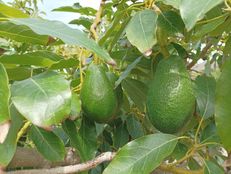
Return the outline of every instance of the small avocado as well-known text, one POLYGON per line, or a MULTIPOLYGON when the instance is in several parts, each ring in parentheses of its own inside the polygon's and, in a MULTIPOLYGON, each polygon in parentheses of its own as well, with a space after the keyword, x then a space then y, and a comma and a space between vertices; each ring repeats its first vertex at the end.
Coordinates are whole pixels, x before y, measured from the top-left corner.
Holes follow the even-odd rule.
POLYGON ((190 118, 192 116, 195 106, 195 98, 193 92, 193 88, 191 80, 184 63, 182 58, 175 56, 170 56, 169 58, 161 60, 158 64, 155 75, 150 85, 150 86, 147 98, 147 110, 148 116, 151 122, 155 128, 162 132, 167 133, 175 133, 179 131, 190 118))
POLYGON ((108 78, 104 69, 99 65, 97 65, 91 64, 88 68, 86 72, 86 74, 82 87, 80 95, 82 104, 82 109, 84 113, 88 118, 97 122, 100 123, 108 122, 111 118, 112 119, 115 113, 118 106, 118 103, 116 93, 114 89, 113 88, 112 84, 108 78))

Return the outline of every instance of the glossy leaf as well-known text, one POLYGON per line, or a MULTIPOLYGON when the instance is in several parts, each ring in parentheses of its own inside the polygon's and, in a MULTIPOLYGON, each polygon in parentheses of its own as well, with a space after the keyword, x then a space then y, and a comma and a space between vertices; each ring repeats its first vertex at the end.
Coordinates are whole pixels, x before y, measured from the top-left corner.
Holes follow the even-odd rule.
POLYGON ((16 138, 17 138, 17 134, 23 123, 23 119, 22 117, 17 111, 14 107, 15 106, 11 106, 10 110, 11 118, 12 120, 10 129, 5 141, 4 142, 3 144, 0 144, 0 167, 5 167, 9 164, 13 157, 15 153, 17 145, 16 138))
POLYGON ((34 124, 38 126, 44 127, 59 123, 65 118, 67 117, 70 112, 71 108, 71 92, 70 87, 68 82, 63 75, 54 72, 48 71, 32 77, 28 79, 22 81, 16 82, 12 85, 12 99, 13 103, 19 112, 34 124))
POLYGON ((214 115, 215 99, 215 98, 216 80, 212 77, 208 77, 204 75, 205 76, 200 76, 195 80, 196 88, 196 95, 197 105, 199 110, 200 116, 206 119, 213 116, 214 115))
POLYGON ((137 139, 128 143, 128 144, 121 148, 117 153, 115 157, 102 174, 140 174, 140 173, 144 174, 148 174, 160 165, 164 159, 172 153, 177 143, 177 138, 173 135, 171 135, 158 133, 156 134, 148 135, 137 139))
POLYGON ((68 135, 70 139, 72 146, 75 147, 82 161, 86 161, 91 159, 95 157, 96 152, 97 148, 96 137, 96 131, 94 123, 90 122, 89 121, 84 119, 82 122, 80 129, 79 128, 78 132, 76 126, 73 121, 67 120, 63 123, 63 128, 68 135))
POLYGON ((28 43, 37 44, 46 45, 48 42, 48 36, 45 36, 39 35, 34 32, 28 27, 20 25, 20 26, 14 24, 9 22, 1 22, 0 25, 0 36, 4 37, 20 42, 24 42, 28 43))
POLYGON ((8 78, 7 73, 4 66, 0 63, 0 125, 9 120, 10 120, 9 103, 10 96, 9 83, 8 85, 9 81, 8 78))
POLYGON ((224 174, 225 173, 224 170, 215 163, 211 161, 206 160, 205 163, 204 174, 224 174))
POLYGON ((44 129, 39 128, 35 126, 32 126, 29 132, 29 135, 36 147, 39 152, 47 159, 51 161, 61 161, 64 159, 65 155, 65 148, 64 144, 59 137, 52 132, 45 131, 44 129))
POLYGON ((4 15, 3 16, 11 18, 11 17, 16 18, 26 18, 30 16, 24 13, 20 10, 13 7, 7 6, 7 5, 0 2, 0 14, 4 15))
POLYGON ((84 47, 90 50, 96 54, 103 60, 110 64, 114 65, 115 63, 114 61, 105 50, 98 46, 96 42, 88 38, 88 36, 84 33, 77 29, 73 29, 66 25, 61 22, 44 20, 38 18, 18 19, 14 18, 16 19, 10 19, 10 21, 18 25, 25 25, 29 27, 35 32, 42 35, 50 35, 50 36, 59 38, 67 44, 76 45, 84 47))
POLYGON ((191 30, 195 25, 197 21, 203 18, 206 13, 214 7, 218 5, 224 1, 222 0, 202 0, 198 1, 192 0, 182 0, 180 6, 180 10, 181 16, 186 26, 187 30, 191 30))
POLYGON ((140 81, 133 79, 129 78, 125 78, 127 79, 123 80, 122 85, 123 88, 128 95, 131 100, 137 105, 139 109, 143 111, 145 107, 146 103, 146 98, 148 89, 146 85, 140 81))
POLYGON ((156 38, 157 18, 158 17, 156 13, 152 10, 142 10, 144 11, 137 12, 132 18, 126 28, 126 34, 128 39, 131 43, 133 45, 137 47, 141 53, 142 53, 147 56, 149 56, 152 51, 152 47, 156 44, 157 40, 156 38))
POLYGON ((216 91, 215 110, 215 119, 219 135, 223 144, 227 150, 231 150, 231 141, 230 137, 231 127, 231 110, 230 106, 231 100, 231 83, 230 79, 231 75, 231 61, 229 60, 228 60, 222 70, 222 72, 219 79, 218 79, 216 91))

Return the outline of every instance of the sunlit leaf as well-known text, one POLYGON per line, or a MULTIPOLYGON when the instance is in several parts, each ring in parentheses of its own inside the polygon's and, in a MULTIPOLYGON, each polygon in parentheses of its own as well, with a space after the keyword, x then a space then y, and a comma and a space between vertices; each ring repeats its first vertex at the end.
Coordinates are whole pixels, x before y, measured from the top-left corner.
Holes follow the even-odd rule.
POLYGON ((149 174, 162 163, 163 160, 172 153, 177 143, 177 138, 173 135, 163 134, 160 133, 156 134, 149 135, 142 137, 130 142, 119 150, 116 155, 114 159, 112 161, 104 171, 103 174, 141 174, 139 173, 145 174, 149 174))
POLYGON ((15 19, 10 19, 10 21, 18 25, 25 25, 29 27, 35 32, 42 35, 48 35, 50 36, 59 38, 67 44, 76 45, 84 47, 90 50, 99 56, 99 58, 110 64, 114 65, 115 63, 114 61, 105 50, 98 46, 96 42, 88 38, 88 36, 84 33, 77 29, 73 29, 61 22, 45 20, 37 18, 31 18, 19 19, 13 18, 15 19))
POLYGON ((126 28, 126 34, 128 39, 131 43, 132 44, 138 48, 140 52, 147 56, 149 56, 152 51, 152 48, 154 44, 156 44, 157 41, 156 36, 156 26, 158 16, 157 15, 153 10, 144 10, 136 13, 132 18, 126 28))
POLYGON ((65 79, 63 75, 54 72, 48 71, 32 77, 28 79, 22 81, 16 82, 12 85, 12 99, 13 103, 16 107, 19 112, 34 124, 43 127, 48 126, 59 123, 65 118, 67 118, 70 112, 71 108, 71 92, 69 82, 65 79))
POLYGON ((206 13, 214 7, 223 2, 223 0, 202 0, 198 1, 192 0, 181 0, 180 9, 181 16, 186 26, 187 30, 191 30, 194 26, 198 20, 202 19, 206 13))

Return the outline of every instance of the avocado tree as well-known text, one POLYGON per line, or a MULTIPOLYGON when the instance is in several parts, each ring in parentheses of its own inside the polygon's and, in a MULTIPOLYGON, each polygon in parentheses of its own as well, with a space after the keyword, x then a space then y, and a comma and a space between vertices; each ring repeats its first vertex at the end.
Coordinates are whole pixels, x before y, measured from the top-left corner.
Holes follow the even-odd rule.
POLYGON ((37 1, 31 0, 18 0, 7 4, 0 0, 0 173, 19 174, 58 174, 76 173, 103 174, 148 174, 152 173, 197 174, 222 174, 228 172, 231 165, 231 57, 231 0, 223 0, 102 0, 98 10, 88 7, 82 7, 78 2, 71 6, 62 7, 52 10, 58 12, 74 12, 80 14, 80 18, 70 21, 69 25, 56 21, 47 20, 40 17, 42 12, 37 5, 37 1))

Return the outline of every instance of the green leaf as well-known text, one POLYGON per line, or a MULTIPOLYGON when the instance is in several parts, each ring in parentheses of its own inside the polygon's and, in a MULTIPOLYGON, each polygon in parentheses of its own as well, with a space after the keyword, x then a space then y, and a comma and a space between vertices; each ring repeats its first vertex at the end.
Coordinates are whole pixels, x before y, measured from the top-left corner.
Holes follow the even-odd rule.
POLYGON ((32 126, 29 132, 29 135, 32 140, 34 143, 38 151, 47 159, 51 161, 61 161, 64 159, 65 155, 65 148, 64 144, 59 137, 52 132, 49 132, 35 126, 32 126))
POLYGON ((0 62, 6 64, 10 64, 27 65, 32 65, 42 67, 49 67, 57 62, 63 58, 53 53, 46 51, 37 51, 35 52, 23 54, 19 54, 7 55, 0 56, 0 62))
POLYGON ((122 71, 124 72, 120 75, 119 79, 115 82, 115 87, 113 88, 117 88, 120 84, 130 73, 136 66, 141 60, 142 58, 142 56, 139 57, 132 62, 132 63, 128 65, 125 71, 122 71))
POLYGON ((225 44, 225 46, 223 52, 224 54, 230 56, 231 54, 231 37, 230 35, 225 44))
POLYGON ((45 36, 39 35, 32 31, 29 27, 20 25, 16 25, 12 23, 8 22, 1 22, 0 25, 0 36, 4 37, 20 42, 24 42, 28 43, 37 44, 46 45, 48 42, 48 36, 45 36))
POLYGON ((206 13, 214 7, 218 5, 224 1, 222 0, 202 0, 198 1, 192 0, 181 0, 180 9, 181 16, 185 24, 188 31, 192 29, 195 25, 197 21, 203 18, 206 13))
POLYGON ((162 2, 167 5, 173 6, 174 8, 179 9, 179 8, 181 1, 182 0, 156 0, 162 2))
POLYGON ((214 78, 212 77, 208 77, 204 75, 203 76, 199 76, 195 81, 196 87, 196 92, 195 90, 196 95, 197 105, 199 110, 200 116, 201 116, 205 119, 206 119, 213 116, 214 115, 215 99, 216 82, 214 78))
POLYGON ((81 25, 87 29, 90 30, 91 24, 92 26, 92 21, 90 19, 82 17, 78 18, 80 19, 75 19, 69 22, 69 24, 72 24, 81 25))
POLYGON ((63 59, 53 64, 48 68, 52 70, 58 69, 71 68, 77 67, 78 64, 79 66, 79 62, 78 60, 73 58, 68 58, 70 59, 63 59))
POLYGON ((17 18, 26 18, 30 16, 24 13, 20 10, 6 5, 0 2, 0 14, 4 15, 6 17, 12 18, 10 17, 17 18))
POLYGON ((171 153, 171 157, 175 160, 175 159, 178 160, 185 156, 188 150, 188 147, 182 143, 177 143, 177 144, 172 154, 171 153))
POLYGON ((74 45, 76 45, 84 47, 90 50, 99 56, 99 58, 110 64, 114 65, 116 63, 115 62, 110 56, 107 52, 97 45, 97 43, 91 39, 89 39, 87 35, 79 30, 70 28, 70 27, 60 22, 56 21, 50 21, 37 18, 19 19, 14 18, 16 19, 10 19, 11 22, 18 25, 25 25, 29 27, 35 32, 42 35, 50 35, 50 36, 59 38, 67 44, 74 45))
POLYGON ((79 13, 83 15, 91 16, 95 16, 95 15, 97 11, 94 9, 90 7, 83 7, 78 3, 76 3, 72 6, 65 6, 54 9, 51 11, 67 12, 72 12, 79 13))
POLYGON ((125 126, 125 124, 121 123, 123 124, 118 125, 114 130, 113 137, 113 146, 117 149, 118 149, 126 144, 129 140, 129 135, 127 130, 125 126))
POLYGON ((220 139, 218 135, 216 125, 213 123, 211 123, 203 129, 201 135, 201 143, 211 142, 215 142, 220 143, 220 139))
POLYGON ((204 174, 224 174, 225 173, 223 169, 215 163, 211 161, 206 160, 205 163, 204 174))
POLYGON ((38 126, 44 127, 59 123, 65 118, 67 117, 70 112, 71 108, 71 92, 70 87, 68 82, 63 75, 54 72, 48 71, 32 77, 28 79, 22 81, 16 82, 12 85, 12 99, 13 103, 19 112, 34 124, 38 126))
POLYGON ((6 55, 0 56, 0 62, 4 64, 26 65, 31 65, 41 67, 46 67, 50 69, 58 69, 69 68, 77 66, 79 62, 78 60, 73 58, 65 59, 58 55, 48 51, 34 51, 36 52, 31 52, 24 54, 20 54, 6 55))
POLYGON ((144 11, 137 12, 132 18, 126 28, 126 34, 128 39, 131 43, 133 45, 137 47, 141 53, 142 53, 147 56, 149 56, 152 52, 152 47, 156 44, 157 40, 156 38, 157 20, 158 16, 157 15, 153 10, 142 10, 144 11))
POLYGON ((177 143, 177 138, 173 135, 159 133, 156 134, 148 135, 137 139, 128 143, 128 144, 121 148, 117 153, 115 157, 112 161, 104 171, 103 174, 140 174, 140 173, 144 174, 148 174, 151 172, 161 164, 164 159, 172 153, 177 143))
POLYGON ((127 78, 123 80, 122 85, 123 88, 128 95, 131 99, 138 107, 141 111, 143 111, 145 107, 146 103, 146 98, 148 89, 146 85, 142 82, 134 79, 128 78, 127 78))
POLYGON ((72 93, 71 104, 71 108, 70 119, 73 120, 74 120, 80 117, 81 107, 81 101, 79 95, 75 93, 72 93))
POLYGON ((225 64, 222 72, 219 79, 218 79, 216 91, 215 108, 215 121, 217 126, 218 132, 219 135, 223 144, 227 150, 231 150, 231 141, 230 137, 231 127, 230 121, 231 123, 231 116, 230 118, 231 112, 230 104, 231 102, 231 83, 230 79, 231 75, 231 60, 228 60, 225 64))
POLYGON ((201 169, 201 167, 199 163, 193 158, 190 158, 188 162, 188 166, 190 170, 197 170, 201 169))
POLYGON ((23 119, 22 117, 17 111, 14 106, 11 106, 10 111, 12 121, 11 122, 11 126, 7 136, 6 139, 3 144, 0 144, 0 167, 5 167, 9 164, 13 157, 15 153, 17 145, 16 138, 17 140, 17 134, 23 123, 23 119))
POLYGON ((0 125, 5 122, 9 120, 10 119, 9 104, 10 95, 9 84, 8 86, 9 81, 8 78, 7 73, 4 66, 0 63, 0 125))
POLYGON ((223 23, 224 23, 227 18, 227 15, 223 15, 225 16, 222 16, 218 18, 211 19, 212 21, 203 25, 200 25, 195 28, 196 31, 194 35, 193 33, 193 38, 196 39, 200 39, 205 35, 213 31, 214 30, 223 23))
POLYGON ((183 33, 184 31, 184 27, 185 27, 183 22, 181 18, 178 14, 179 13, 177 13, 173 11, 168 11, 161 13, 158 17, 158 26, 162 28, 162 30, 166 32, 169 35, 173 35, 177 33, 183 33))
POLYGON ((17 67, 13 68, 8 68, 6 69, 8 76, 9 80, 23 80, 29 78, 31 75, 31 69, 24 67, 17 67))
POLYGON ((83 119, 82 122, 80 129, 79 128, 78 132, 76 126, 73 121, 67 120, 63 123, 63 128, 65 132, 66 132, 70 139, 72 146, 75 147, 82 161, 86 161, 91 159, 95 157, 97 149, 97 142, 96 136, 97 138, 95 124, 85 119, 83 119))
POLYGON ((128 131, 132 138, 135 139, 143 136, 144 135, 144 131, 141 124, 135 117, 136 116, 130 115, 129 115, 126 120, 127 126, 128 131))

